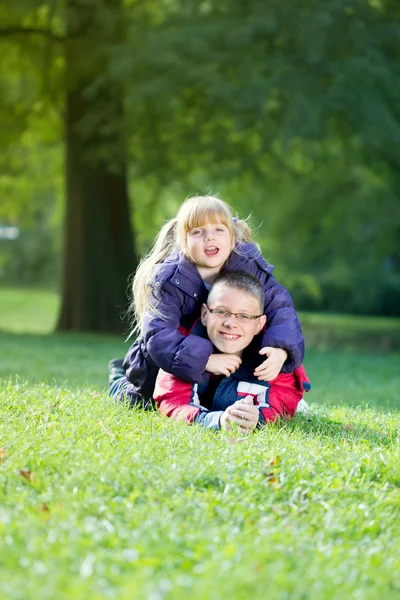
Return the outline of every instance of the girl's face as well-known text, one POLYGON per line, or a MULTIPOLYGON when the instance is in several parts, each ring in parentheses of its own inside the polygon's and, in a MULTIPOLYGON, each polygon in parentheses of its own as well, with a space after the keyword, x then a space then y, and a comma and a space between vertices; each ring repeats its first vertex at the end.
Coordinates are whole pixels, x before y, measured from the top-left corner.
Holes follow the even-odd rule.
POLYGON ((203 273, 212 275, 218 273, 228 258, 232 250, 234 245, 227 227, 224 224, 220 223, 206 223, 200 227, 192 228, 187 234, 187 253, 190 259, 194 262, 203 278, 204 279, 203 273))

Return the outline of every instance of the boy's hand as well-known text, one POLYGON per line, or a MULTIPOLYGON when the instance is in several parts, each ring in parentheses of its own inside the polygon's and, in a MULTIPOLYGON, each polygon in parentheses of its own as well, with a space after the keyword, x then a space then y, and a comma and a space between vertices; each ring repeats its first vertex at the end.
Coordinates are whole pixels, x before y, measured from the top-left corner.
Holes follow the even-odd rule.
POLYGON ((224 375, 228 377, 238 369, 241 363, 241 358, 235 355, 223 354, 211 354, 205 368, 205 370, 211 373, 224 375))
POLYGON ((276 377, 277 377, 281 370, 283 365, 289 355, 286 350, 280 348, 268 347, 264 347, 259 352, 259 354, 268 356, 266 360, 255 369, 254 374, 259 380, 266 381, 270 381, 276 377))
POLYGON ((237 401, 225 410, 220 419, 220 423, 221 429, 229 430, 234 422, 245 432, 251 433, 257 425, 259 418, 259 411, 258 407, 254 405, 253 397, 249 395, 243 400, 237 401))

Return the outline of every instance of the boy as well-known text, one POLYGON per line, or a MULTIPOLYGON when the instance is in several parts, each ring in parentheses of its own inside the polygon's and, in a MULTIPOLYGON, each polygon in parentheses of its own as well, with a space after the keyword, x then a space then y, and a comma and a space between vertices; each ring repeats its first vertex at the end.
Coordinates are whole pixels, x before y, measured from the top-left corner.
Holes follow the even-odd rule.
POLYGON ((251 432, 256 426, 283 416, 293 416, 304 391, 308 391, 311 387, 302 365, 291 374, 280 373, 275 379, 269 382, 259 380, 257 376, 257 367, 260 363, 259 345, 258 335, 266 325, 266 318, 263 314, 264 298, 263 288, 257 278, 247 272, 228 270, 219 275, 211 287, 207 301, 202 308, 200 320, 196 322, 189 334, 209 338, 217 350, 232 357, 224 376, 212 376, 205 384, 195 384, 184 381, 167 372, 160 370, 157 379, 154 394, 154 399, 161 413, 176 420, 185 420, 189 423, 197 423, 212 429, 228 429, 235 422, 243 431, 251 432))

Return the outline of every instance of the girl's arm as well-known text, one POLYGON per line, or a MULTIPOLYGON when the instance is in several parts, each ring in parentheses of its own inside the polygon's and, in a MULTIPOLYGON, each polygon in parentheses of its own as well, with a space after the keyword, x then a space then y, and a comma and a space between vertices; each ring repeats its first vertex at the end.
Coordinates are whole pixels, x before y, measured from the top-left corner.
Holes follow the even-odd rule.
MULTIPOLYGON (((167 372, 172 374, 181 379, 196 383, 202 383, 208 379, 209 374, 205 369, 209 358, 213 351, 212 343, 207 339, 194 335, 184 335, 180 330, 182 315, 182 303, 184 299, 177 289, 166 282, 157 293, 158 307, 161 315, 149 315, 144 318, 143 337, 148 353, 157 366, 167 372)), ((200 304, 199 306, 199 314, 193 314, 193 321, 200 316, 200 304)))
POLYGON ((289 293, 282 285, 278 284, 275 278, 269 273, 264 282, 264 298, 265 302, 264 307, 264 311, 267 318, 266 329, 263 336, 262 347, 270 346, 284 349, 288 352, 288 357, 282 369, 282 373, 289 373, 293 371, 301 365, 304 355, 304 340, 298 317, 294 308, 293 301, 289 293))
POLYGON ((232 252, 227 265, 228 269, 242 269, 250 272, 259 279, 264 289, 264 313, 267 317, 266 330, 264 334, 262 346, 281 348, 287 351, 288 355, 281 372, 291 372, 301 364, 304 354, 304 340, 298 318, 290 295, 284 287, 278 283, 272 273, 273 267, 265 261, 257 247, 251 243, 237 245, 237 252, 232 252))

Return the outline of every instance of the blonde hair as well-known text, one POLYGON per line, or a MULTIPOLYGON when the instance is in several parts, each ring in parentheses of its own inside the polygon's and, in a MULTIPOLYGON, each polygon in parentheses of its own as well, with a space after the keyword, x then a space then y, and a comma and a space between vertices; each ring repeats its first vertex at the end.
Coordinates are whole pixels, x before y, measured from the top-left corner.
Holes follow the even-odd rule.
POLYGON ((189 231, 206 223, 221 223, 227 227, 232 241, 233 251, 239 242, 253 242, 250 228, 245 221, 235 218, 229 205, 221 199, 211 195, 188 197, 183 203, 179 209, 176 217, 167 222, 161 229, 156 238, 155 243, 149 254, 142 259, 135 273, 132 286, 133 300, 130 309, 133 319, 134 328, 132 333, 141 333, 143 326, 144 315, 151 313, 162 316, 153 300, 151 292, 151 282, 155 267, 163 262, 175 251, 181 251, 191 260, 187 247, 187 235, 189 231))

